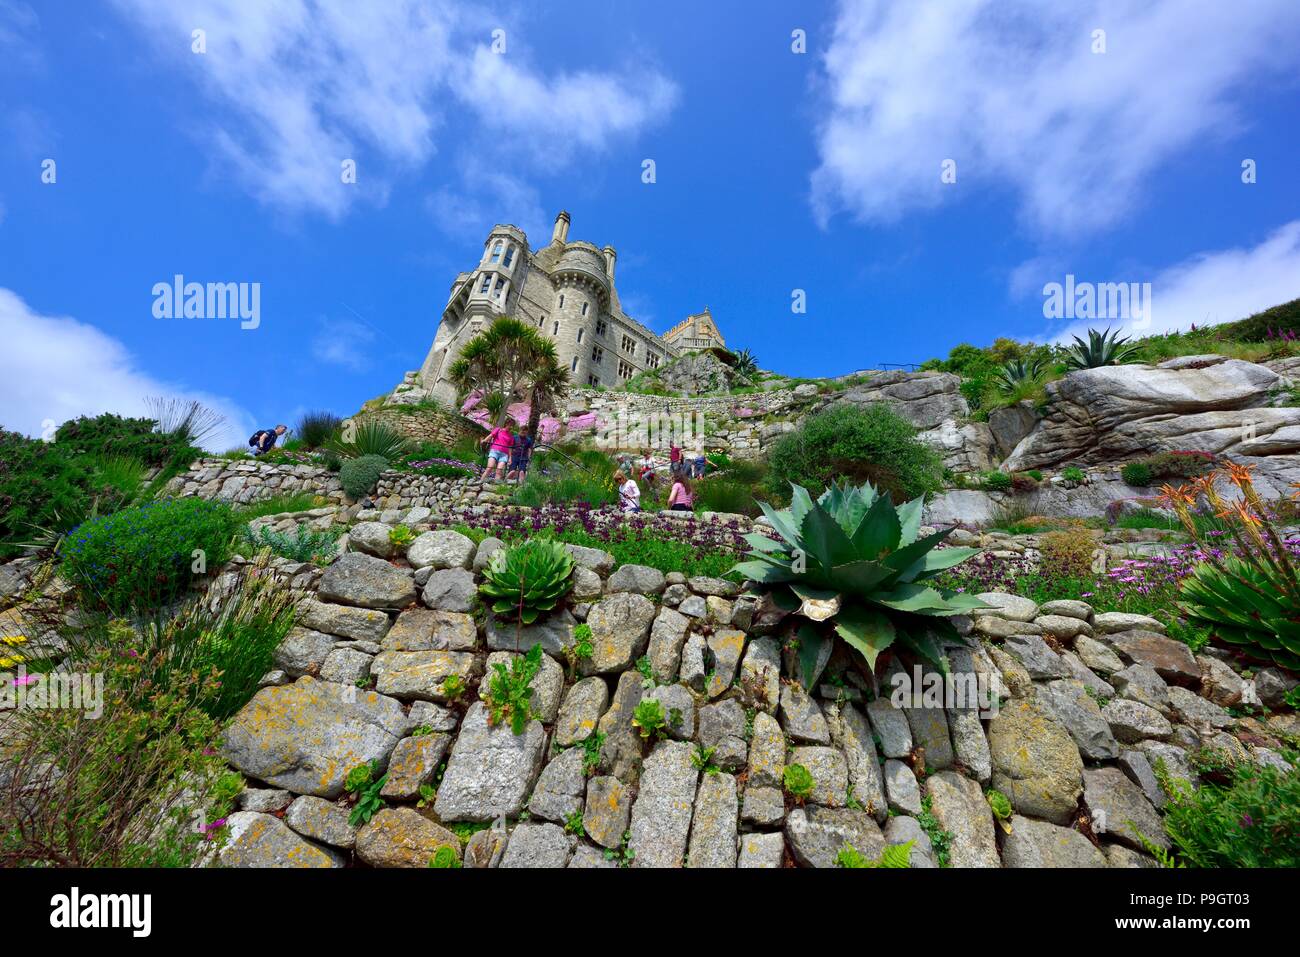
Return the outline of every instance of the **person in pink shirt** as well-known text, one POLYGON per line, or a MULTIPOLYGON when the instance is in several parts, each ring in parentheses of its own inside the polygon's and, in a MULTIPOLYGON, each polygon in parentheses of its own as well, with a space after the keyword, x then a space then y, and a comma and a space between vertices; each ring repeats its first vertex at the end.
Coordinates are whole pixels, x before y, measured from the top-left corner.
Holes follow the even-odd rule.
POLYGON ((690 479, 683 474, 676 477, 672 485, 667 502, 669 509, 676 511, 693 511, 694 493, 690 479))
POLYGON ((504 481, 515 439, 510 423, 508 419, 505 424, 490 431, 480 444, 486 444, 489 448, 487 466, 483 476, 484 481, 492 480, 493 470, 497 471, 495 481, 504 481))

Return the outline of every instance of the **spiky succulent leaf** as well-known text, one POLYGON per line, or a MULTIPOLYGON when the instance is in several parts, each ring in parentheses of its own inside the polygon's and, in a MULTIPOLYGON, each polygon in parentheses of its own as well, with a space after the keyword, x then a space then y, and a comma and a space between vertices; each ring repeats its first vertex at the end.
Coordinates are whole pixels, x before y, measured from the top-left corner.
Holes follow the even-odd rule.
POLYGON ((902 645, 939 667, 946 669, 941 643, 958 637, 948 617, 987 606, 976 598, 935 587, 925 581, 976 554, 977 550, 946 547, 936 551, 949 532, 943 531, 918 539, 924 501, 918 498, 898 508, 868 484, 854 489, 834 483, 814 502, 802 487, 792 486, 792 508, 778 511, 761 502, 763 510, 780 541, 764 536, 751 536, 747 560, 734 569, 763 587, 777 608, 819 620, 828 615, 821 630, 807 622, 799 628, 801 671, 808 685, 810 668, 802 659, 814 647, 824 651, 828 634, 837 634, 873 666, 882 649, 902 645))
POLYGON ((854 604, 846 607, 835 617, 835 632, 863 656, 870 668, 874 670, 878 655, 894 643, 897 633, 894 623, 885 612, 854 604))

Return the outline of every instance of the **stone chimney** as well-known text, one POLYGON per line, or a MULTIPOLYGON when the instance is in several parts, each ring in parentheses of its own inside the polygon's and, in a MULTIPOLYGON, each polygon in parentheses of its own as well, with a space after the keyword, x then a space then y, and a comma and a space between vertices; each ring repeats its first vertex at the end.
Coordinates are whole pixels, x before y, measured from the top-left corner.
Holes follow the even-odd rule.
POLYGON ((552 243, 556 243, 563 244, 567 243, 567 238, 570 221, 570 217, 567 211, 561 211, 557 216, 555 221, 552 238, 552 243))
POLYGON ((611 285, 614 284, 616 256, 617 256, 615 248, 608 245, 603 248, 607 274, 611 285))

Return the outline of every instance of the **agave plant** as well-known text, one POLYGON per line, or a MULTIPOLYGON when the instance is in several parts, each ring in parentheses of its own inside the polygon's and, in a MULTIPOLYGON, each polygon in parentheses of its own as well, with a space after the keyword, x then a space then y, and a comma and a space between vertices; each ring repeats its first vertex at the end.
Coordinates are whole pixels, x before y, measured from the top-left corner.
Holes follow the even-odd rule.
POLYGON ((1020 387, 1034 382, 1040 378, 1044 370, 1044 363, 1041 357, 1028 360, 1022 359, 1009 362, 995 371, 993 375, 993 380, 998 391, 1004 395, 1008 395, 1016 391, 1020 387))
POLYGON ((529 625, 536 621, 541 614, 553 610, 570 589, 574 562, 564 544, 548 539, 531 539, 495 553, 484 570, 485 581, 480 587, 480 593, 490 600, 492 611, 499 615, 512 611, 520 624, 529 625))
POLYGON ((1075 344, 1066 350, 1063 360, 1070 369, 1087 369, 1110 365, 1116 365, 1134 361, 1140 349, 1138 345, 1129 343, 1128 337, 1122 337, 1108 328, 1103 334, 1094 329, 1088 329, 1088 343, 1074 335, 1075 344))
POLYGON ((1216 638, 1258 660, 1273 663, 1291 671, 1300 672, 1300 582, 1294 558, 1272 524, 1268 511, 1254 488, 1249 466, 1230 464, 1184 487, 1163 486, 1161 500, 1171 506, 1206 558, 1181 583, 1178 606, 1192 621, 1208 626, 1216 638), (1234 554, 1223 554, 1222 539, 1208 541, 1190 509, 1202 494, 1225 525, 1236 546, 1234 554), (1238 486, 1242 497, 1235 503, 1225 502, 1214 484, 1222 478, 1238 486))
POLYGON ((943 640, 960 640, 949 617, 986 606, 979 599, 935 586, 933 577, 978 553, 978 549, 951 547, 936 551, 952 529, 919 538, 923 500, 919 497, 899 507, 869 484, 851 488, 834 483, 814 502, 805 488, 793 484, 791 508, 779 511, 759 502, 780 540, 756 533, 746 536, 749 558, 732 569, 764 587, 777 607, 808 619, 797 630, 801 676, 805 688, 814 685, 836 635, 853 648, 873 671, 879 654, 898 643, 945 672, 947 665, 942 649, 943 640))

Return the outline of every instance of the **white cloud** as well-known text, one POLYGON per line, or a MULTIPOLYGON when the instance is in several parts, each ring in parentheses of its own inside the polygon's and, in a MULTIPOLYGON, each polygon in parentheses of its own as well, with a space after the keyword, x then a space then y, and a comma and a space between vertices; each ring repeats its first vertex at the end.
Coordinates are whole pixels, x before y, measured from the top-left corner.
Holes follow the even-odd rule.
POLYGON ((448 112, 460 105, 492 138, 494 154, 512 151, 546 169, 570 159, 576 149, 603 149, 614 137, 633 133, 666 115, 675 98, 673 85, 651 67, 629 67, 623 75, 589 72, 549 78, 531 66, 517 41, 502 56, 487 51, 491 25, 501 22, 500 10, 458 0, 375 0, 362 6, 340 0, 284 0, 274 3, 244 3, 233 0, 116 0, 118 6, 142 28, 162 53, 196 79, 219 110, 194 110, 196 133, 209 139, 248 191, 264 203, 292 211, 315 211, 337 219, 359 193, 383 202, 392 179, 402 168, 421 164, 434 154, 448 112), (340 162, 350 157, 358 162, 357 185, 340 182, 340 162), (206 54, 191 53, 189 39, 193 29, 206 30, 206 54), (557 142, 554 133, 562 127, 568 135, 557 142))
POLYGON ((426 206, 439 228, 448 235, 461 239, 482 241, 492 227, 506 217, 527 233, 531 246, 540 247, 550 240, 550 231, 537 189, 514 175, 466 162, 462 168, 459 185, 444 186, 427 198, 426 206))
POLYGON ((820 163, 812 178, 812 202, 821 223, 841 211, 863 221, 886 221, 981 190, 1011 190, 1027 222, 1039 232, 1063 234, 1112 225, 1130 208, 1140 185, 1185 151, 1241 127, 1234 100, 1250 84, 1265 84, 1300 59, 1300 7, 1292 0, 1155 0, 1137 5, 1100 0, 1048 4, 1029 0, 953 0, 899 3, 888 0, 842 0, 824 65, 827 105, 818 132, 820 163), (957 161, 957 184, 942 184, 939 169, 946 158, 957 161), (1106 53, 1091 52, 1093 29, 1106 30, 1106 53))
POLYGON ((209 440, 208 447, 217 451, 243 442, 255 428, 251 414, 232 400, 174 383, 163 382, 141 371, 125 345, 94 327, 69 317, 47 316, 35 312, 14 292, 0 287, 0 338, 5 343, 6 371, 0 378, 0 407, 3 411, 3 427, 34 436, 42 435, 50 422, 55 426, 73 417, 111 412, 129 416, 148 416, 145 398, 171 396, 198 400, 226 416, 226 428, 209 440))
POLYGON ((375 331, 361 321, 344 320, 328 320, 323 323, 320 332, 312 339, 311 350, 312 357, 320 362, 341 367, 353 372, 363 372, 371 366, 369 347, 375 340, 375 331))
MULTIPOLYGON (((1087 328, 1112 325, 1128 334, 1143 335, 1188 329, 1193 324, 1200 326, 1237 320, 1300 296, 1300 219, 1285 224, 1255 246, 1200 253, 1157 274, 1151 281, 1152 308, 1150 324, 1099 320, 1077 322, 1062 330, 1052 330, 1046 337, 1049 341, 1070 342, 1075 334, 1085 337, 1087 328)), ((1053 276, 1050 281, 1064 281, 1062 276, 1053 276)))

